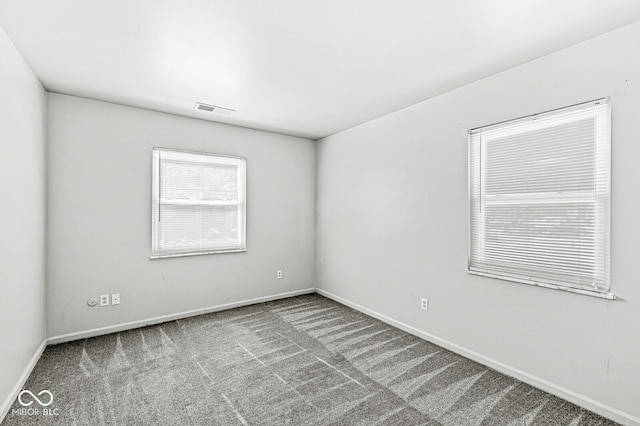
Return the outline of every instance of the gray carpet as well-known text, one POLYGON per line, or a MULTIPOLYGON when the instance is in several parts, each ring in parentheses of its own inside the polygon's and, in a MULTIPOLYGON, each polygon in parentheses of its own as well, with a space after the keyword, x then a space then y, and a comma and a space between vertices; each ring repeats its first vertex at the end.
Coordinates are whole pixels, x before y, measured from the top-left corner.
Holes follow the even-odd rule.
MULTIPOLYGON (((20 415, 10 411, 2 424, 6 426, 39 423, 72 425, 445 425, 610 425, 614 423, 581 408, 316 294, 312 294, 220 312, 104 336, 48 347, 24 387, 36 395, 43 390, 51 391, 54 400, 47 408, 51 415, 20 415)), ((18 410, 22 407, 16 400, 11 410, 18 410)), ((31 395, 25 394, 22 402, 32 401, 31 395)), ((30 407, 42 407, 35 400, 30 407)), ((48 403, 47 395, 41 395, 43 402, 48 403)))

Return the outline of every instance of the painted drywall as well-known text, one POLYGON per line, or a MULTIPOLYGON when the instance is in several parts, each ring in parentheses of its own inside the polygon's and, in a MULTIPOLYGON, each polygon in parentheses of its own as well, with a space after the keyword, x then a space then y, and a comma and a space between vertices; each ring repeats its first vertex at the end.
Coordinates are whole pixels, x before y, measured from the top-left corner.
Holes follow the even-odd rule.
POLYGON ((639 22, 450 92, 319 141, 317 149, 317 287, 430 334, 636 417, 640 417, 640 342, 640 289, 637 265, 640 258, 640 176, 638 172, 640 108, 639 22), (467 274, 467 129, 607 96, 612 98, 613 157, 612 162, 612 290, 620 299, 611 301, 467 274), (420 297, 429 297, 429 312, 420 310, 420 297))
POLYGON ((313 287, 314 249, 314 144, 309 140, 57 94, 49 94, 49 143, 48 264, 47 271, 49 296, 47 302, 48 336, 54 336, 137 321, 313 287), (157 259, 150 260, 151 234, 151 180, 152 150, 153 146, 239 156, 247 158, 247 252, 157 259), (106 307, 88 307, 87 298, 120 292, 121 305, 106 307), (283 279, 276 279, 277 269, 283 270, 283 279))
POLYGON ((0 159, 0 197, 2 201, 0 216, 3 225, 0 249, 0 404, 10 397, 22 374, 45 338, 45 218, 46 211, 45 182, 46 92, 1 28, 0 30, 0 144, 2 148, 0 159))

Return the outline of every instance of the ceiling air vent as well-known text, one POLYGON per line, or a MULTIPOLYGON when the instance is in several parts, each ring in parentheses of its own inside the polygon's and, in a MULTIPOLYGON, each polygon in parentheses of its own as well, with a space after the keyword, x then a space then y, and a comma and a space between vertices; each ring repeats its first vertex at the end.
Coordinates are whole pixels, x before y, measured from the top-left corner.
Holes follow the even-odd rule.
POLYGON ((194 107, 195 109, 208 112, 214 112, 220 114, 226 115, 230 115, 234 110, 227 108, 197 102, 194 107))

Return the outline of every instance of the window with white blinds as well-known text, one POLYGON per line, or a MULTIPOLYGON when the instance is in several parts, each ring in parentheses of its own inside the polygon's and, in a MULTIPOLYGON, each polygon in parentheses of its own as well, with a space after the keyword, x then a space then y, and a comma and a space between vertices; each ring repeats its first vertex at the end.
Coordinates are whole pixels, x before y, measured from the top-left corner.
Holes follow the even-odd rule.
POLYGON ((246 208, 245 193, 246 163, 244 158, 189 152, 174 151, 155 148, 153 152, 152 237, 152 258, 162 257, 242 251, 246 251, 245 212, 246 208))
POLYGON ((511 121, 474 129, 469 132, 469 185, 470 229, 468 269, 471 273, 613 299, 610 290, 610 104, 608 98, 595 101, 511 121))

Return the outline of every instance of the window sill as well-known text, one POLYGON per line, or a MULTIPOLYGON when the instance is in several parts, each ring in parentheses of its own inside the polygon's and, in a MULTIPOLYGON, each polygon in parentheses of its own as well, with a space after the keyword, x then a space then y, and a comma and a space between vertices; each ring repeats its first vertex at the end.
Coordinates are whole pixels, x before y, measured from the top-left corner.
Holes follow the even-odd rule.
POLYGON ((601 292, 582 289, 575 288, 544 283, 508 277, 466 269, 468 273, 474 275, 498 279, 508 281, 520 283, 557 290, 594 297, 610 300, 615 300, 616 296, 610 292, 601 292))
POLYGON ((247 251, 246 247, 241 249, 237 249, 219 250, 203 252, 187 253, 168 254, 162 255, 151 255, 150 258, 151 260, 155 259, 170 258, 180 257, 195 256, 216 254, 245 252, 247 251))

